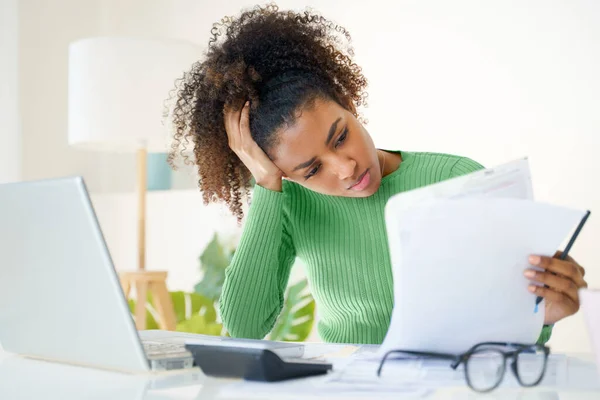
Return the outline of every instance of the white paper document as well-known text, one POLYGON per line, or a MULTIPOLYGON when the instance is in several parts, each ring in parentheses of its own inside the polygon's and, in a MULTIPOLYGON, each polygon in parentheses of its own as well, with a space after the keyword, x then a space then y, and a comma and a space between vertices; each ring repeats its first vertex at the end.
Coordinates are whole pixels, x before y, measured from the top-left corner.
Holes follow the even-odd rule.
POLYGON ((430 185, 405 192, 392 197, 394 210, 399 210, 425 204, 438 199, 453 199, 473 197, 487 197, 533 199, 533 191, 532 182, 528 159, 524 158, 501 165, 493 168, 485 169, 430 185))
POLYGON ((333 398, 373 399, 375 395, 378 398, 402 399, 423 398, 433 391, 420 385, 408 384, 389 386, 373 379, 368 382, 335 381, 334 375, 317 378, 304 378, 280 382, 266 383, 245 381, 225 386, 219 393, 219 398, 257 398, 264 399, 265 397, 281 399, 297 399, 318 398, 328 399, 333 398))
MULTIPOLYGON (((356 353, 339 365, 335 359, 333 371, 324 376, 297 379, 274 383, 264 383, 243 381, 226 385, 219 393, 220 398, 262 398, 273 396, 283 399, 295 398, 304 399, 309 397, 334 398, 363 398, 367 399, 378 398, 428 398, 440 389, 457 388, 467 388, 464 365, 460 366, 455 370, 450 367, 451 361, 444 360, 416 358, 405 360, 391 360, 385 364, 381 376, 376 375, 379 362, 369 351, 356 353)), ((550 354, 544 376, 539 386, 542 390, 546 389, 599 391, 600 387, 594 363, 560 354, 554 355, 550 354)), ((521 388, 508 363, 500 388, 521 388)), ((530 355, 531 359, 520 360, 518 365, 526 371, 536 370, 540 360, 535 358, 540 356, 530 355)))
MULTIPOLYGON (((389 392, 396 388, 417 388, 432 389, 454 387, 463 387, 467 386, 463 364, 456 369, 451 368, 451 361, 447 360, 418 358, 406 359, 392 359, 386 362, 380 376, 376 375, 380 360, 359 358, 350 363, 341 371, 330 375, 329 382, 340 384, 367 386, 372 385, 378 385, 381 391, 385 387, 389 392)), ((563 355, 550 355, 545 374, 540 386, 553 387, 567 387, 567 358, 563 355)), ((524 356, 520 359, 519 366, 524 370, 538 370, 537 365, 541 362, 538 356, 531 355, 531 360, 523 360, 524 356)), ((509 366, 508 366, 501 384, 502 387, 519 387, 519 384, 509 366)))
POLYGON ((585 212, 533 201, 527 160, 520 161, 391 197, 386 207, 386 220, 394 280, 394 306, 390 326, 380 352, 396 349, 460 353, 477 343, 489 341, 535 343, 542 329, 544 317, 544 302, 536 308, 535 297, 526 289, 530 282, 522 275, 529 266, 528 256, 534 254, 552 256, 583 216, 585 212))

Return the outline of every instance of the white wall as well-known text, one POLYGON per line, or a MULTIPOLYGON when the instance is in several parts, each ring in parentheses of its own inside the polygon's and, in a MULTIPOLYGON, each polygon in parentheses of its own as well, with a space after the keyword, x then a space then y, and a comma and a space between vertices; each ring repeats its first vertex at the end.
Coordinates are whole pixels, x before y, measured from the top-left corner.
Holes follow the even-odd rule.
POLYGON ((23 178, 27 180, 49 178, 76 174, 85 176, 88 184, 94 191, 103 190, 109 183, 112 190, 126 190, 133 186, 133 169, 135 165, 133 156, 122 155, 86 153, 69 147, 67 143, 67 126, 68 44, 78 38, 108 34, 101 1, 60 0, 51 2, 42 0, 20 0, 19 5, 20 95, 23 139, 23 178), (110 170, 111 163, 116 163, 117 169, 110 170), (111 180, 116 174, 119 179, 111 180))
POLYGON ((0 183, 16 181, 20 179, 21 171, 21 144, 18 99, 18 0, 1 0, 0 5, 0 76, 2 80, 0 87, 0 183))
MULTIPOLYGON (((235 241, 239 231, 235 220, 221 207, 215 204, 204 208, 200 192, 184 189, 183 191, 158 191, 149 193, 147 199, 147 270, 169 270, 168 285, 172 290, 193 291, 194 286, 200 278, 198 259, 203 250, 212 238, 216 230, 223 239, 235 241)), ((137 200, 134 195, 127 193, 93 195, 92 200, 99 219, 115 265, 120 270, 133 270, 137 268, 137 254, 134 250, 137 245, 137 200)))
POLYGON ((223 15, 232 8, 223 2, 215 2, 187 0, 153 0, 149 1, 137 0, 122 1, 118 0, 56 0, 51 2, 44 0, 21 0, 19 4, 20 20, 20 62, 21 73, 20 77, 24 140, 23 157, 24 166, 23 173, 24 179, 39 179, 74 174, 83 175, 91 191, 104 193, 130 191, 134 189, 135 165, 134 155, 90 152, 69 147, 67 143, 67 120, 68 46, 70 42, 85 37, 103 35, 142 37, 165 37, 186 40, 203 44, 208 42, 207 35, 215 15, 223 15))
MULTIPOLYGON (((599 148, 600 58, 599 50, 600 34, 600 3, 593 0, 498 0, 494 1, 460 0, 345 1, 341 8, 338 1, 314 0, 278 1, 282 8, 311 5, 350 30, 354 40, 357 61, 369 80, 368 128, 379 147, 454 153, 469 156, 489 166, 526 155, 530 157, 537 199, 572 207, 600 209, 600 191, 596 183, 600 168, 594 159, 599 148)), ((206 45, 211 24, 225 15, 236 15, 241 6, 255 3, 243 1, 211 2, 205 0, 143 1, 58 0, 51 3, 40 0, 20 1, 21 100, 24 143, 24 177, 35 178, 82 172, 92 187, 96 207, 118 267, 126 269, 135 259, 135 226, 133 196, 106 193, 133 189, 133 157, 90 154, 67 148, 66 139, 66 72, 68 42, 87 35, 112 34, 182 38, 206 45)), ((202 206, 200 196, 192 191, 151 194, 149 201, 149 262, 152 268, 169 268, 173 288, 185 288, 197 280, 197 255, 221 222, 219 215, 202 206)), ((594 246, 600 234, 600 219, 592 216, 572 254, 587 268, 589 285, 600 287, 600 257, 594 246)), ((554 350, 587 351, 589 346, 582 318, 578 315, 558 324, 551 342, 554 350)))

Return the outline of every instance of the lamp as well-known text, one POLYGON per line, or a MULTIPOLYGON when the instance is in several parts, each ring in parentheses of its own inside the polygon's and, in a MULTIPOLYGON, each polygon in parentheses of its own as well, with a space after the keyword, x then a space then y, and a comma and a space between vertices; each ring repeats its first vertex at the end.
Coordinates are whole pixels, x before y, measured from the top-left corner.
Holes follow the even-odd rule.
POLYGON ((174 330, 176 322, 172 303, 166 287, 167 271, 147 271, 145 249, 146 218, 147 152, 165 152, 168 147, 167 132, 162 122, 165 101, 176 80, 200 55, 200 47, 187 42, 171 40, 153 40, 111 37, 99 37, 79 40, 70 44, 69 50, 68 127, 68 144, 87 149, 123 152, 136 152, 137 156, 138 242, 137 255, 138 263, 136 272, 124 272, 120 274, 120 280, 127 298, 132 287, 136 287, 137 297, 135 320, 137 329, 146 329, 146 298, 148 291, 152 294, 159 317, 160 329, 174 330))

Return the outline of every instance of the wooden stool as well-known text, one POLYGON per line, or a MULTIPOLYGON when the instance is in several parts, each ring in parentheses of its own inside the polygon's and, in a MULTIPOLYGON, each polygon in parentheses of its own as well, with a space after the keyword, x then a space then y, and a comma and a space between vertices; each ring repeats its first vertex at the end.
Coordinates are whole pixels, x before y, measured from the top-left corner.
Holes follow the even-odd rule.
POLYGON ((119 274, 120 281, 126 298, 128 298, 132 287, 136 287, 137 299, 134 312, 136 328, 140 330, 146 329, 146 309, 147 293, 151 292, 154 305, 158 313, 159 319, 157 322, 160 329, 174 331, 176 328, 176 320, 173 306, 170 295, 167 289, 166 283, 167 271, 149 271, 141 270, 123 272, 119 274))

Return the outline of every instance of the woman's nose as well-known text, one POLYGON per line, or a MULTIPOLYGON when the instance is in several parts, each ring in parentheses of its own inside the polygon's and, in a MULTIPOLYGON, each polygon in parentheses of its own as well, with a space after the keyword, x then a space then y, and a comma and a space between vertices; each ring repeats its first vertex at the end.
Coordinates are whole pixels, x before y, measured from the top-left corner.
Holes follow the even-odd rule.
POLYGON ((356 167, 356 161, 350 158, 343 160, 338 160, 337 165, 336 172, 340 180, 346 180, 352 178, 354 175, 356 167))

